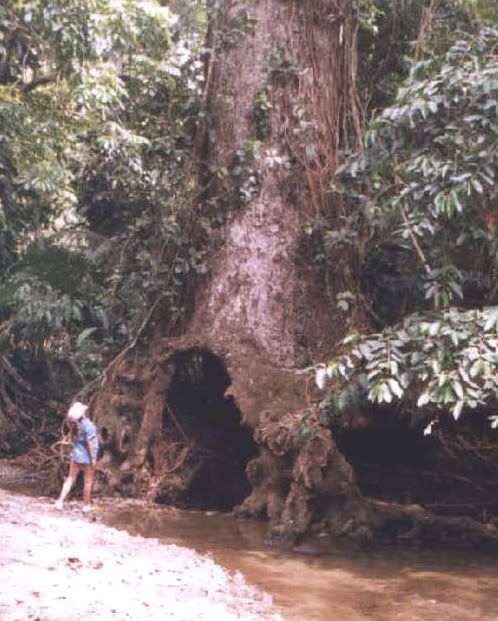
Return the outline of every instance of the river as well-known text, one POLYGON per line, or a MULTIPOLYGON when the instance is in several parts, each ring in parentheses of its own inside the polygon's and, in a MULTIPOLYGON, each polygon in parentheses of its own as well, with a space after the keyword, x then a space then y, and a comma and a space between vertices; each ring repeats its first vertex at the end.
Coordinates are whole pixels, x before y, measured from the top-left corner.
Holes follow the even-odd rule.
POLYGON ((330 544, 306 548, 299 554, 270 548, 264 545, 265 524, 247 520, 238 520, 229 515, 174 510, 158 507, 111 508, 104 510, 104 522, 134 534, 157 538, 162 542, 184 545, 211 556, 215 561, 229 570, 241 572, 249 582, 269 593, 285 619, 293 621, 498 621, 498 564, 495 558, 459 551, 438 551, 391 548, 367 552, 347 551, 331 548, 330 544))
MULTIPOLYGON (((327 542, 301 548, 299 553, 269 547, 264 544, 266 523, 237 519, 229 514, 210 512, 187 511, 123 500, 96 499, 95 519, 134 535, 158 539, 161 543, 185 546, 212 557, 214 561, 231 572, 240 572, 249 583, 270 594, 285 621, 498 621, 498 561, 493 556, 479 554, 470 550, 436 550, 390 547, 367 551, 335 548, 327 542)), ((13 485, 1 484, 12 491, 38 495, 40 486, 17 482, 13 485)))

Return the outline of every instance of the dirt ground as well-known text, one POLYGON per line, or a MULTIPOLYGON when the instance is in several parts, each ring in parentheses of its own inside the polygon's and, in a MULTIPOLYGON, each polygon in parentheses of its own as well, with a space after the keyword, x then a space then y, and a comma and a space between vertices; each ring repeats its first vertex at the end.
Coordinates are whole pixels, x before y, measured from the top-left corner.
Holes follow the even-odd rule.
POLYGON ((126 533, 97 523, 92 514, 84 515, 73 505, 60 514, 49 500, 16 495, 0 489, 0 621, 78 621, 82 620, 153 621, 157 620, 192 621, 283 621, 275 611, 269 596, 246 584, 241 575, 231 575, 211 559, 185 547, 160 544, 157 540, 131 536, 126 533))

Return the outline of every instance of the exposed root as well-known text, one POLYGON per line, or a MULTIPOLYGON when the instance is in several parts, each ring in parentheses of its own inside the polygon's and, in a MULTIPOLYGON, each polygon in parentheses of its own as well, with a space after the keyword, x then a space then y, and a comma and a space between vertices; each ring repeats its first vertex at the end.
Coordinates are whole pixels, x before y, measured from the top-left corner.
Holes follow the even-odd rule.
POLYGON ((351 539, 363 544, 378 542, 387 543, 402 542, 414 544, 461 544, 498 549, 498 529, 491 521, 485 525, 467 517, 450 517, 434 514, 419 505, 381 502, 367 499, 359 490, 352 467, 338 450, 329 429, 321 426, 316 417, 309 414, 303 423, 303 416, 289 414, 281 419, 263 418, 255 434, 262 449, 261 456, 248 464, 248 475, 254 491, 237 510, 239 515, 257 517, 267 514, 270 519, 269 542, 280 544, 292 544, 311 534, 351 539))
POLYGON ((189 506, 230 508, 245 497, 249 490, 244 468, 256 451, 250 431, 241 425, 240 413, 232 396, 224 395, 231 380, 221 358, 207 350, 193 347, 174 350, 166 346, 157 357, 138 356, 130 361, 127 357, 117 369, 108 389, 115 395, 106 399, 107 390, 100 393, 95 405, 96 418, 100 427, 105 427, 107 439, 104 444, 104 464, 114 473, 106 479, 108 487, 124 495, 143 496, 159 502, 189 506), (130 371, 131 365, 137 365, 132 382, 130 371))
POLYGON ((417 505, 396 505, 392 503, 377 503, 370 503, 368 514, 368 537, 370 541, 389 542, 399 541, 414 544, 459 545, 477 547, 493 551, 498 551, 498 529, 492 524, 482 524, 470 518, 460 517, 449 517, 436 515, 417 505))

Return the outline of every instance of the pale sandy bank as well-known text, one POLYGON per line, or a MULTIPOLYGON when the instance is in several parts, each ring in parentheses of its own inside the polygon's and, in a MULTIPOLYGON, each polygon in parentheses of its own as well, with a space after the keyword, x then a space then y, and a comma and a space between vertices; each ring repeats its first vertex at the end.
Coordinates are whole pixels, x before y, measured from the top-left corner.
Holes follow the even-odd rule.
POLYGON ((270 597, 247 585, 241 576, 233 576, 209 558, 185 547, 160 544, 157 540, 140 538, 85 519, 57 512, 48 501, 15 495, 0 490, 0 621, 89 621, 93 620, 142 621, 283 621, 273 608, 270 597))

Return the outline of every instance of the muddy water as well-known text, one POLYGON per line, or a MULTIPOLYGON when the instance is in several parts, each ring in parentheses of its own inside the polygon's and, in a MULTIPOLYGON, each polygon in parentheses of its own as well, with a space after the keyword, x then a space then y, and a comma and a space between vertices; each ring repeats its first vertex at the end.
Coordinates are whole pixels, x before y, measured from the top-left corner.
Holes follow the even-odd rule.
POLYGON ((386 550, 367 553, 346 552, 325 547, 304 550, 298 554, 270 549, 262 544, 266 525, 249 521, 239 521, 228 515, 176 511, 160 508, 135 508, 129 509, 105 510, 105 522, 142 536, 159 538, 162 542, 190 546, 203 553, 209 553, 215 561, 232 571, 240 571, 248 581, 270 593, 285 619, 292 621, 498 621, 498 560, 491 557, 484 558, 467 553, 446 553, 426 551, 386 550))
MULTIPOLYGON (((271 594, 285 621, 498 621, 498 559, 466 552, 421 551, 391 548, 369 552, 357 552, 334 549, 327 545, 304 549, 299 554, 268 548, 263 542, 266 527, 264 523, 235 519, 229 515, 182 511, 134 504, 130 506, 109 499, 96 501, 95 515, 97 519, 136 535, 157 538, 165 543, 176 543, 211 555, 214 560, 232 572, 241 572, 248 582, 271 594)), ((9 484, 0 476, 1 487, 37 497, 42 489, 39 484, 15 480, 9 484)), ((79 512, 80 501, 67 510, 79 512)))

